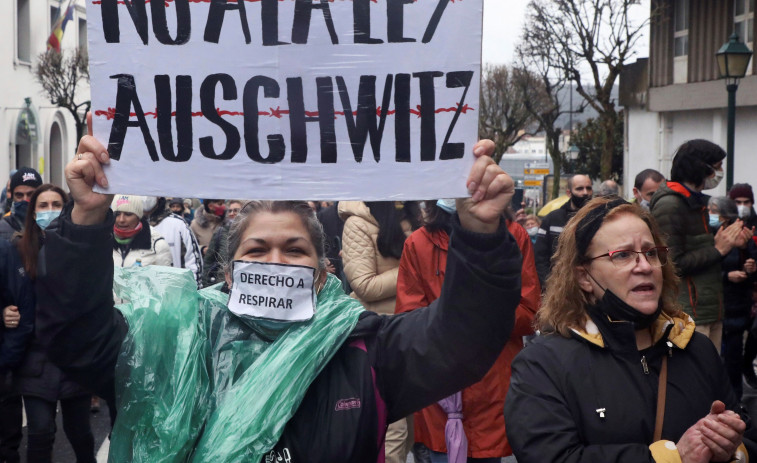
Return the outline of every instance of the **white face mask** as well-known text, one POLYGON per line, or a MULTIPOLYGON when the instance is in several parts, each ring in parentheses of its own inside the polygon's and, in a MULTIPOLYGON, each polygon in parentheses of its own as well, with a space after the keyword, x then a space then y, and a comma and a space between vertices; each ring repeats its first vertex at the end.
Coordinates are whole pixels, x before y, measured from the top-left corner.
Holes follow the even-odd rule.
POLYGON ((751 209, 749 206, 743 205, 737 205, 738 213, 739 217, 743 219, 749 218, 751 214, 751 209))
POLYGON ((526 230, 529 236, 533 238, 535 236, 538 234, 539 227, 538 226, 534 226, 534 227, 527 228, 526 230))
POLYGON ((239 261, 232 261, 232 282, 228 307, 230 311, 247 322, 262 323, 269 329, 277 330, 285 328, 293 323, 310 320, 314 316, 316 304, 316 290, 314 284, 317 272, 315 268, 305 266, 270 263, 239 261))
POLYGON ((639 206, 648 211, 650 210, 650 205, 648 200, 644 199, 640 201, 639 206))
POLYGON ((715 170, 715 175, 706 179, 703 190, 707 190, 716 188, 724 177, 724 173, 722 169, 718 170, 715 170))

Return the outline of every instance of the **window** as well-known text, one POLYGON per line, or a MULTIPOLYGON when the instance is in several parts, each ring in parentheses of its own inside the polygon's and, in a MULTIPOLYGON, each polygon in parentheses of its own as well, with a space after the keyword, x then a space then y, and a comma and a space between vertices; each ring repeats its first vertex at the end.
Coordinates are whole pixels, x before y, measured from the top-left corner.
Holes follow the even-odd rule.
POLYGON ((674 33, 674 57, 687 56, 688 54, 688 39, 689 7, 688 0, 675 0, 674 33))
POLYGON ((16 56, 19 61, 29 63, 31 59, 30 26, 30 0, 16 0, 16 56))
POLYGON ((689 0, 675 0, 674 7, 674 51, 673 74, 673 81, 675 84, 688 82, 688 63, 689 41, 689 0))
MULTIPOLYGON (((751 49, 754 50, 754 0, 735 0, 734 5, 734 30, 742 41, 751 49)), ((747 70, 747 74, 752 74, 752 63, 751 61, 747 70)))
POLYGON ((50 33, 52 33, 52 31, 60 13, 60 9, 59 6, 50 5, 50 33))
POLYGON ((87 52, 87 28, 86 19, 82 18, 78 18, 78 45, 79 49, 83 52, 87 52))

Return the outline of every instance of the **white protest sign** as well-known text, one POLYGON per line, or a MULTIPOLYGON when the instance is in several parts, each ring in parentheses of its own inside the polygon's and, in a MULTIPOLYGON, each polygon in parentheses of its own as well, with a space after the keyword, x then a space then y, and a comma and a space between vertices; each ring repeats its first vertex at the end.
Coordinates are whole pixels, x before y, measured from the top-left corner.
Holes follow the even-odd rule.
POLYGON ((264 199, 423 199, 466 196, 465 179, 474 159, 471 149, 477 138, 483 0, 86 0, 94 135, 108 148, 112 161, 106 171, 110 192, 168 196, 264 199))
POLYGON ((311 267, 253 262, 233 261, 232 266, 232 284, 228 306, 230 311, 239 316, 285 321, 304 321, 309 320, 314 316, 316 301, 316 294, 314 286, 315 269, 311 267))

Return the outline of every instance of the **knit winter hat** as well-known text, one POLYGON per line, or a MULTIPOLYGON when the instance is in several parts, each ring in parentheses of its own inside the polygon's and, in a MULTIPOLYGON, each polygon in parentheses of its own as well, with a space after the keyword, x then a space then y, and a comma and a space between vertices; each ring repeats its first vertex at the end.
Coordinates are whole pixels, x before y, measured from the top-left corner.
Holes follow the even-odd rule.
POLYGON ((184 199, 179 197, 173 197, 175 198, 171 198, 168 202, 169 207, 170 206, 175 204, 179 205, 184 206, 184 199))
POLYGON ((111 208, 114 213, 119 212, 123 212, 132 213, 142 218, 143 213, 143 201, 141 196, 133 195, 116 195, 112 203, 111 208))
POLYGON ((13 192, 17 186, 23 185, 32 187, 36 189, 43 183, 42 178, 40 175, 35 169, 27 167, 22 167, 15 172, 11 178, 10 187, 10 191, 13 192))
POLYGON ((741 197, 744 198, 749 198, 750 202, 754 203, 754 197, 752 188, 749 184, 745 183, 738 183, 733 185, 728 194, 730 199, 734 200, 741 197))

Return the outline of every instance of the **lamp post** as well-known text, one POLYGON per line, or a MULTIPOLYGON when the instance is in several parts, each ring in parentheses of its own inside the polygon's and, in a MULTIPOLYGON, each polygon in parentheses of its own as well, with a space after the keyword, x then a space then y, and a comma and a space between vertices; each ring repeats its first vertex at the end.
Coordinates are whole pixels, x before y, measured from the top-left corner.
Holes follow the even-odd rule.
POLYGON ((726 86, 728 93, 727 155, 726 186, 728 191, 733 185, 734 149, 735 127, 736 93, 738 86, 739 80, 745 76, 750 61, 752 56, 752 52, 744 43, 739 40, 738 34, 734 32, 716 54, 720 74, 721 78, 726 79, 726 86))

